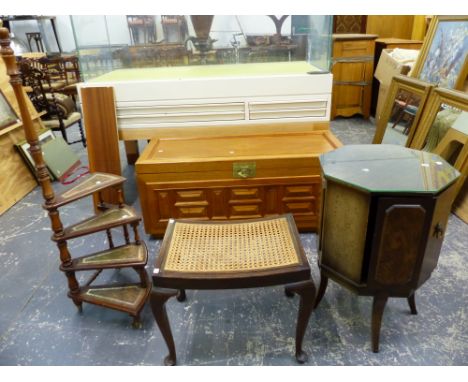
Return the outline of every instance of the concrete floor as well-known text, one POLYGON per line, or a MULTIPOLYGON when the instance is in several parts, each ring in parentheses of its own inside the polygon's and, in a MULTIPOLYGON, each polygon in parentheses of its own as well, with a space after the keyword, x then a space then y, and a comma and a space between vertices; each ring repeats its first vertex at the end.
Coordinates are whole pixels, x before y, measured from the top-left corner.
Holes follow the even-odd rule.
MULTIPOLYGON (((167 350, 147 304, 142 312, 143 330, 132 330, 131 319, 126 314, 85 304, 81 315, 67 296, 66 277, 58 270, 59 259, 56 247, 49 239, 51 233, 48 216, 41 208, 42 198, 41 191, 37 188, 0 217, 0 365, 161 365, 167 350)), ((429 281, 415 294, 419 315, 411 316, 405 299, 390 299, 385 310, 381 333, 380 353, 374 354, 370 349, 370 330, 371 298, 357 296, 331 281, 322 303, 312 315, 304 341, 304 348, 309 354, 308 365, 468 365, 468 330, 467 319, 468 271, 465 258, 468 252, 468 226, 455 216, 451 215, 438 267, 429 281)), ((167 305, 180 365, 296 365, 294 357, 294 337, 298 300, 285 298, 282 286, 261 289, 226 291, 188 291, 188 300, 182 304, 171 298, 167 305)), ((331 128, 344 144, 370 143, 374 133, 374 125, 359 118, 335 120, 331 128)), ((65 225, 91 215, 91 202, 88 198, 60 209, 65 225)), ((78 256, 104 247, 105 233, 74 240, 70 246, 72 254, 78 256)), ((301 234, 301 239, 313 270, 313 277, 318 283, 317 254, 315 248, 316 234, 301 234)), ((127 201, 140 211, 134 180, 134 169, 123 162, 124 174, 128 179, 125 190, 127 201)), ((143 234, 150 251, 148 273, 152 271, 160 241, 143 234)), ((108 271, 100 277, 115 280, 136 280, 135 272, 123 271, 108 271)), ((86 164, 86 151, 77 144, 72 146, 86 164)), ((57 191, 63 186, 54 183, 57 191)), ((87 275, 80 275, 80 280, 85 280, 87 275)))

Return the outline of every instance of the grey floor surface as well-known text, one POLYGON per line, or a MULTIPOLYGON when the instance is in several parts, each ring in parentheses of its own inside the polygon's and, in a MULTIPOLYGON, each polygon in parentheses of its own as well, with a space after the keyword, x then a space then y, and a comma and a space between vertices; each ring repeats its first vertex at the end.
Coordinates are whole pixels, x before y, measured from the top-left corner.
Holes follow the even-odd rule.
MULTIPOLYGON (((58 270, 59 262, 57 248, 49 239, 51 233, 48 216, 41 208, 42 198, 41 191, 37 188, 0 217, 0 365, 161 365, 167 350, 147 304, 143 311, 143 330, 132 330, 131 319, 126 314, 87 304, 80 315, 67 295, 66 277, 58 270)), ((467 313, 468 282, 468 226, 455 216, 451 216, 438 267, 424 286, 417 292, 416 299, 419 315, 411 316, 405 299, 390 299, 385 310, 381 333, 381 352, 375 355, 370 349, 370 330, 371 298, 357 296, 331 281, 322 303, 312 315, 303 345, 309 356, 308 365, 468 365, 468 336, 467 313)), ((228 291, 188 291, 188 300, 182 304, 171 298, 167 305, 180 365, 296 365, 294 357, 294 337, 298 300, 285 298, 282 286, 269 288, 228 291)), ((332 130, 344 144, 371 143, 375 126, 359 118, 333 120, 332 130)), ((64 224, 69 224, 92 214, 91 202, 89 198, 60 209, 64 224)), ((73 240, 69 248, 74 256, 105 248, 105 234, 73 240)), ((314 280, 318 282, 316 234, 301 234, 301 239, 312 267, 314 280)), ((128 203, 140 210, 134 179, 134 168, 122 162, 127 182, 125 189, 128 203)), ((109 271, 100 277, 115 280, 136 280, 134 271, 109 271)), ((151 272, 160 241, 143 234, 150 251, 148 272, 151 272)), ((85 150, 77 144, 72 146, 86 163, 85 150)), ((56 182, 56 191, 63 188, 56 182)))

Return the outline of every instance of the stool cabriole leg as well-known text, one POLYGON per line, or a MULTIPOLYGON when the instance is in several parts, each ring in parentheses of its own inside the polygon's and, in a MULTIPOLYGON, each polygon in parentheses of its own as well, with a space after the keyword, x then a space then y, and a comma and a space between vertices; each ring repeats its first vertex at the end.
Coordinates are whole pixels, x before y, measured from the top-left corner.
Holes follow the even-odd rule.
POLYGON ((182 302, 186 300, 186 293, 185 289, 180 289, 177 295, 177 300, 180 302, 182 302))
POLYGON ((290 293, 295 293, 300 296, 300 300, 298 317, 296 329, 296 359, 298 363, 305 363, 307 360, 307 354, 302 349, 303 338, 309 321, 310 316, 313 310, 316 292, 316 289, 312 279, 305 281, 286 286, 286 291, 290 293))
POLYGON ((314 309, 316 309, 319 304, 321 301, 325 293, 326 289, 328 285, 328 277, 326 276, 321 272, 320 277, 320 283, 316 298, 315 299, 314 309))
POLYGON ((411 314, 416 315, 417 313, 416 305, 415 300, 415 295, 414 293, 410 295, 407 300, 411 311, 411 314))
POLYGON ((153 288, 150 299, 151 303, 151 308, 156 321, 158 326, 165 341, 169 351, 169 355, 165 357, 164 361, 164 365, 168 366, 172 366, 176 364, 176 354, 174 342, 169 322, 167 315, 165 304, 168 299, 178 294, 178 290, 172 290, 157 288, 153 288))

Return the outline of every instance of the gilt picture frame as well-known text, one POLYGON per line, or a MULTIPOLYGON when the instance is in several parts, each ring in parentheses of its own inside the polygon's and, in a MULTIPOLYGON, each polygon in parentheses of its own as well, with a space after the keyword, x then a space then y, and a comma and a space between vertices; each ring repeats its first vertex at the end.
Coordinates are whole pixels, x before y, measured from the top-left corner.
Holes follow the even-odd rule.
POLYGON ((457 183, 455 195, 457 194, 468 176, 468 127, 466 122, 468 119, 468 94, 455 90, 440 88, 435 88, 431 93, 428 99, 416 133, 409 147, 420 150, 429 151, 439 155, 453 165, 456 169, 460 171, 461 175, 457 183), (437 142, 431 146, 433 135, 437 135, 437 142), (434 134, 435 127, 440 130, 440 134, 434 134))
POLYGON ((450 89, 463 90, 468 74, 468 16, 435 16, 432 20, 416 63, 413 70, 412 76, 421 80, 429 82, 442 87, 450 89))
POLYGON ((14 109, 12 107, 0 88, 0 131, 5 128, 10 126, 16 123, 20 122, 20 120, 14 109))
POLYGON ((377 125, 373 141, 373 144, 387 143, 392 144, 400 144, 406 147, 409 147, 415 134, 417 128, 428 98, 433 88, 433 85, 424 81, 402 75, 393 76, 390 86, 383 108, 382 115, 377 125), (390 141, 383 139, 391 132, 395 135, 402 135, 398 143, 394 141, 390 141), (404 131, 398 131, 398 122, 406 116, 407 120, 405 122, 404 131))

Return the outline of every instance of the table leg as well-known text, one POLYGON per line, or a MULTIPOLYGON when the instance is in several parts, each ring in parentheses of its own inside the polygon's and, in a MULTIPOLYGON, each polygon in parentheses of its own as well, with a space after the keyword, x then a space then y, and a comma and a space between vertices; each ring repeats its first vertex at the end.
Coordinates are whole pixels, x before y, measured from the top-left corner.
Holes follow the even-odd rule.
POLYGON ((165 366, 172 366, 176 364, 176 354, 174 342, 169 322, 167 315, 165 304, 168 299, 178 294, 178 291, 176 290, 153 288, 151 295, 151 308, 156 321, 158 326, 165 341, 169 351, 169 355, 165 357, 164 362, 165 366))
POLYGON ((302 348, 302 343, 305 332, 306 331, 310 316, 314 306, 316 290, 313 280, 309 278, 309 280, 289 285, 285 288, 288 293, 294 292, 300 296, 300 301, 298 317, 296 329, 296 360, 301 364, 307 362, 307 355, 302 348))
POLYGON ((139 152, 138 141, 136 140, 131 140, 129 141, 124 141, 124 146, 126 154, 128 164, 133 165, 135 164, 139 156, 139 152))

